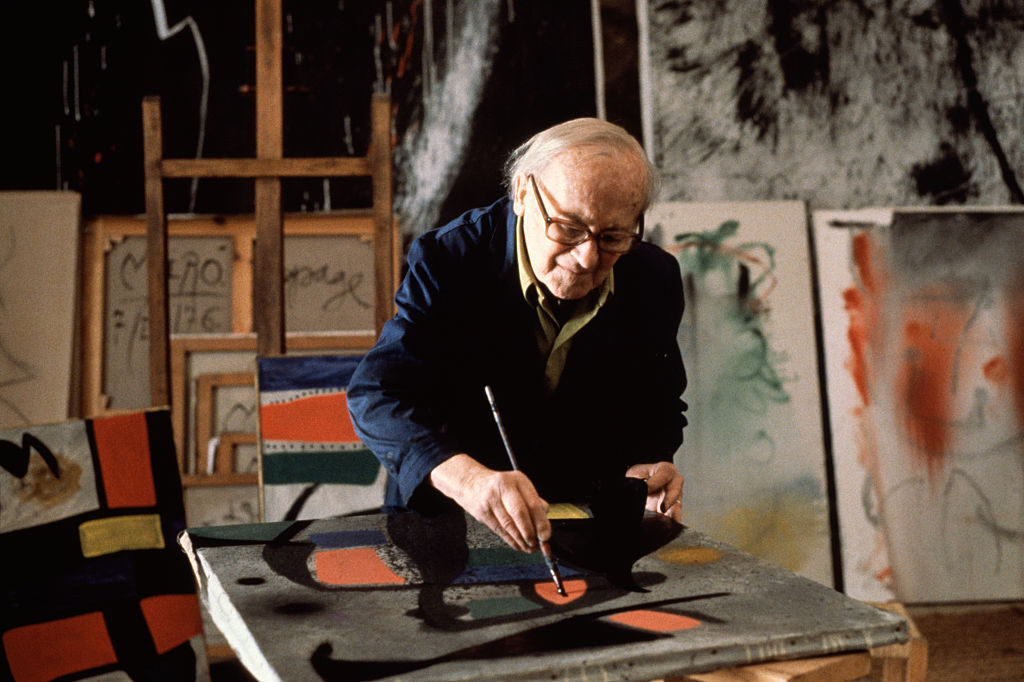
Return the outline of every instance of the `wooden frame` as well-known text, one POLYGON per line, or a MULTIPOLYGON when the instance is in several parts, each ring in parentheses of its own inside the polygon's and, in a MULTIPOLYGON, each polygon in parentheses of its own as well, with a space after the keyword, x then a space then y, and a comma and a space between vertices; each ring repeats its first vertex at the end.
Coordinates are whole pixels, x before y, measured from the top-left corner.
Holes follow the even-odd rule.
POLYGON ((237 472, 234 460, 234 452, 237 446, 244 444, 256 444, 257 432, 230 432, 218 433, 216 421, 219 416, 216 409, 216 397, 217 389, 223 387, 249 387, 253 389, 253 396, 255 400, 255 374, 251 372, 202 374, 196 378, 196 394, 195 427, 197 463, 196 472, 197 476, 212 475, 219 477, 243 476, 246 483, 256 483, 256 472, 237 472), (218 440, 214 456, 210 458, 210 443, 216 436, 218 440))
MULTIPOLYGON (((128 216, 100 216, 87 222, 84 235, 82 341, 81 348, 82 368, 81 397, 82 411, 87 417, 110 412, 110 396, 105 395, 106 321, 109 303, 106 290, 107 256, 114 247, 128 237, 146 237, 145 218, 128 216)), ((244 334, 253 332, 252 297, 254 278, 252 266, 256 231, 253 216, 206 216, 208 217, 169 218, 168 227, 170 237, 226 237, 231 239, 234 247, 232 271, 230 275, 232 306, 230 328, 226 332, 244 334)), ((285 237, 326 236, 355 236, 372 240, 374 225, 372 210, 367 209, 315 214, 288 214, 284 220, 285 237)), ((396 239, 391 248, 392 272, 399 273, 400 245, 396 239)), ((366 347, 371 346, 376 334, 368 328, 359 342, 366 347)))

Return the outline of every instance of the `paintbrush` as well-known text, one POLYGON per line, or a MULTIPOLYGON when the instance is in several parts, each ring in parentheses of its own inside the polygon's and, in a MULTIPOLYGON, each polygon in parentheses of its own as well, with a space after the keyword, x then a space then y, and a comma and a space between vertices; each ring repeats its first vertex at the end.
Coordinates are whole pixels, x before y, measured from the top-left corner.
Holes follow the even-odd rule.
MULTIPOLYGON (((510 443, 499 411, 497 407, 491 387, 486 384, 484 390, 497 426, 500 435, 513 470, 519 471, 518 464, 510 443)), ((540 550, 559 594, 563 596, 568 596, 553 556, 549 542, 540 540, 540 550)))

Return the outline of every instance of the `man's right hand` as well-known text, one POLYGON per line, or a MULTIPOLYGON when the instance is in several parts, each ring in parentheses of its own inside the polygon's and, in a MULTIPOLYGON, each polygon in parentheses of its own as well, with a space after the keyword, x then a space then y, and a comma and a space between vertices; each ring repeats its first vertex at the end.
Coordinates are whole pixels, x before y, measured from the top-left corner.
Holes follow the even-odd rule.
POLYGON ((538 494, 532 483, 526 475, 517 471, 498 471, 490 469, 466 454, 460 452, 432 469, 429 480, 437 490, 454 500, 476 519, 486 525, 511 547, 524 552, 536 551, 540 542, 550 540, 551 527, 547 517, 548 504, 538 494))

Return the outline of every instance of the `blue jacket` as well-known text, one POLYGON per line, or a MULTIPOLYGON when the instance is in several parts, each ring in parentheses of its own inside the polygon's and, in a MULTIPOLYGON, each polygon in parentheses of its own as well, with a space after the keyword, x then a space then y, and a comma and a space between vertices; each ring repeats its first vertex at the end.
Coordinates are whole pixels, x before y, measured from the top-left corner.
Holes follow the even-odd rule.
POLYGON ((425 233, 412 243, 408 257, 408 271, 396 295, 397 315, 384 326, 380 338, 355 371, 348 388, 348 405, 358 435, 383 463, 389 473, 388 506, 429 510, 446 501, 429 483, 429 471, 453 454, 463 451, 493 469, 511 468, 483 390, 491 385, 520 468, 548 501, 584 501, 602 480, 620 478, 627 467, 637 462, 670 461, 682 440, 685 404, 680 398, 686 382, 676 335, 683 310, 682 284, 677 260, 658 247, 644 243, 615 262, 615 291, 598 314, 574 337, 559 386, 550 396, 543 389, 544 360, 535 340, 536 313, 524 299, 519 283, 515 246, 515 217, 507 197, 490 206, 469 211, 447 225, 425 233))

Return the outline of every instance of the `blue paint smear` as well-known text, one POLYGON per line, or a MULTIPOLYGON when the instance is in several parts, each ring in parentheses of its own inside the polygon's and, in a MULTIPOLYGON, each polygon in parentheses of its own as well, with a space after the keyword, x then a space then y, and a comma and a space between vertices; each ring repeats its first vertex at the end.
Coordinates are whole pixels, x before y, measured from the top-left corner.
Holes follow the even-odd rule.
POLYGON ((453 580, 453 584, 464 584, 506 582, 529 580, 538 581, 550 577, 545 564, 538 565, 498 566, 476 566, 468 567, 458 576, 453 580))
POLYGON ((362 530, 360 531, 345 531, 310 534, 310 540, 319 547, 333 548, 367 547, 387 544, 385 534, 376 530, 362 530))

